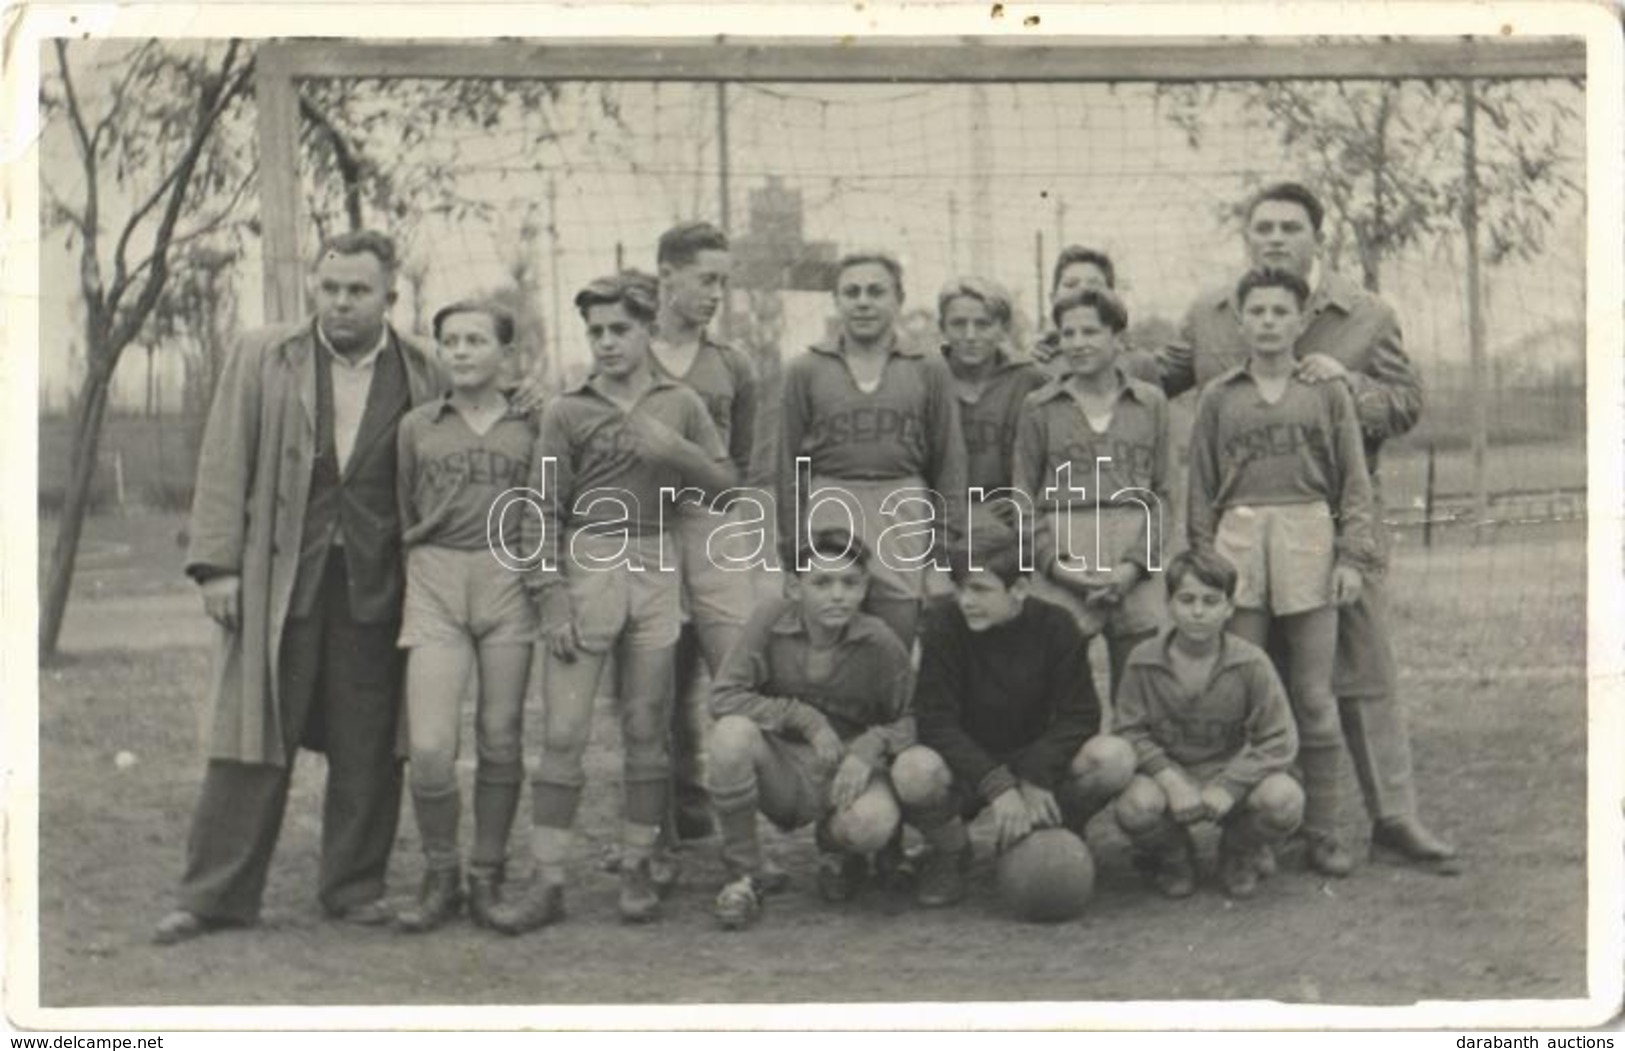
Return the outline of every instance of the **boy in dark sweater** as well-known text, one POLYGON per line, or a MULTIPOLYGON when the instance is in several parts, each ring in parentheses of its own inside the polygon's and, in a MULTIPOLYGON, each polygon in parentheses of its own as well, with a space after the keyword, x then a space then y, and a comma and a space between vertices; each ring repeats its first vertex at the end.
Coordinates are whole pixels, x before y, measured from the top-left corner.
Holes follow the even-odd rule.
POLYGON ((957 551, 952 558, 955 595, 932 602, 924 616, 922 663, 914 700, 920 743, 901 754, 892 768, 893 781, 907 821, 921 831, 929 848, 916 885, 916 900, 923 906, 945 906, 962 899, 971 851, 965 822, 991 807, 998 847, 1004 850, 1034 829, 1062 824, 1081 832, 1085 822, 1128 784, 1134 765, 1132 749, 1118 738, 1099 734, 1101 708, 1087 660, 1087 642, 1072 616, 1060 607, 1030 596, 1014 543, 992 548, 957 551))
POLYGON ((1137 647, 1130 658, 1118 698, 1119 734, 1133 747, 1138 772, 1114 806, 1119 825, 1141 853, 1155 859, 1157 887, 1170 897, 1186 897, 1196 889, 1190 826, 1205 819, 1222 825, 1220 876, 1229 895, 1249 898, 1257 889, 1259 855, 1297 829, 1304 811, 1304 792, 1287 772, 1297 753, 1297 733, 1283 687, 1265 651, 1224 629, 1234 609, 1237 572, 1221 555, 1194 549, 1174 557, 1165 573, 1173 626, 1137 647))

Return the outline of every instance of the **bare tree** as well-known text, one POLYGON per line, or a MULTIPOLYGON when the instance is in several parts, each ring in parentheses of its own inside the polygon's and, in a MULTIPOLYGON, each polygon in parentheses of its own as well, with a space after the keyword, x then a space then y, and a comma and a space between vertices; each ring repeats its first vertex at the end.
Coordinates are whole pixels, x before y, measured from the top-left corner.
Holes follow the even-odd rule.
POLYGON ((95 101, 81 94, 83 64, 66 41, 56 40, 54 73, 41 89, 43 121, 63 123, 72 142, 80 179, 46 180, 46 227, 67 232, 68 245, 78 256, 79 293, 84 307, 84 371, 75 403, 72 448, 62 518, 43 587, 40 644, 42 658, 55 656, 72 581, 112 378, 123 353, 142 332, 162 296, 181 247, 206 238, 239 219, 239 207, 256 174, 236 153, 219 145, 217 132, 251 88, 252 58, 235 40, 217 48, 174 46, 153 39, 135 45, 111 64, 111 82, 95 101), (114 218, 107 215, 127 199, 130 207, 114 218))

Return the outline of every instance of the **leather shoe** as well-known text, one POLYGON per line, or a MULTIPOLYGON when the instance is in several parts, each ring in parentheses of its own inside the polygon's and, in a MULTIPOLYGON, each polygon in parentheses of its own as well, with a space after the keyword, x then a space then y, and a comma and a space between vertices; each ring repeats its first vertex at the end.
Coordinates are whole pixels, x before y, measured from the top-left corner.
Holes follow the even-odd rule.
POLYGON ((439 927, 456 915, 465 902, 459 869, 452 868, 444 870, 432 869, 426 872, 416 901, 396 916, 397 928, 406 933, 426 933, 439 927))
POLYGON ((501 892, 505 877, 503 869, 499 866, 495 871, 470 872, 468 880, 468 896, 467 905, 469 914, 476 927, 491 927, 491 914, 501 901, 501 892))
POLYGON ((392 924, 396 917, 393 909, 382 898, 344 908, 334 913, 333 918, 342 922, 359 926, 382 926, 392 924))
POLYGON ((505 935, 518 936, 562 920, 565 915, 563 885, 546 883, 538 876, 533 876, 531 881, 517 897, 505 899, 492 909, 489 918, 491 928, 505 935))
POLYGON ((1325 833, 1306 834, 1307 848, 1307 860, 1309 867, 1327 876, 1342 878, 1351 874, 1355 867, 1355 858, 1337 837, 1325 833))
POLYGON ((164 916, 155 926, 152 937, 154 943, 160 945, 171 945, 191 940, 215 930, 217 925, 194 913, 184 910, 176 910, 164 916))
POLYGON ((1455 847, 1433 835, 1415 817, 1405 816, 1378 821, 1373 827, 1372 838, 1373 845, 1396 854, 1406 860, 1434 866, 1441 873, 1454 874, 1460 871, 1455 847))

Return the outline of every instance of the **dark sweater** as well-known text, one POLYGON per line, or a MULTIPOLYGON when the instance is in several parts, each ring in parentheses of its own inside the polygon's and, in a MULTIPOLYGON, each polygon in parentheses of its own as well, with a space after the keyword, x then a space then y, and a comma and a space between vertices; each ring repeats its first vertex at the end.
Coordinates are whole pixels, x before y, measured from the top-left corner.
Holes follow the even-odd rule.
POLYGON ((914 702, 919 740, 941 755, 954 775, 990 801, 1021 779, 1051 790, 1062 781, 1076 751, 1099 730, 1101 708, 1087 660, 1087 643, 1070 614, 1051 603, 1029 597, 1015 619, 981 633, 971 631, 953 598, 947 596, 932 603, 925 612, 922 635, 923 652, 914 702))

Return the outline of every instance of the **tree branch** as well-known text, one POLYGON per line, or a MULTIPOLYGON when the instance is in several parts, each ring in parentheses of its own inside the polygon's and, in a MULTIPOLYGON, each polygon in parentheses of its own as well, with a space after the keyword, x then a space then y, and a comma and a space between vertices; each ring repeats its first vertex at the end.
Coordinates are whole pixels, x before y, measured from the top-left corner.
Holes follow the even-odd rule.
MULTIPOLYGON (((58 194, 52 186, 45 184, 44 189, 56 217, 64 219, 83 234, 86 228, 85 219, 69 205, 63 197, 58 194)), ((52 225, 57 224, 53 220, 52 225)))
MULTIPOLYGON (((254 184, 258 174, 257 164, 245 177, 234 192, 231 200, 215 216, 189 231, 173 235, 168 243, 168 251, 172 252, 178 248, 217 231, 230 220, 247 189, 254 184)), ((147 256, 129 270, 129 284, 133 285, 144 271, 153 265, 157 257, 157 252, 147 256)))
POLYGON ((88 163, 93 164, 95 156, 92 139, 84 119, 82 107, 79 101, 68 62, 66 50, 66 41, 57 38, 54 42, 64 93, 64 98, 77 145, 82 155, 88 163))
POLYGON ((98 123, 90 140, 91 149, 99 149, 103 135, 112 127, 119 112, 120 100, 124 99, 129 85, 139 71, 147 53, 157 46, 153 39, 144 42, 127 61, 125 71, 118 84, 110 93, 109 97, 114 100, 103 117, 98 123))
MULTIPOLYGON (((99 223, 98 168, 96 155, 87 129, 68 61, 65 41, 60 38, 54 41, 67 110, 79 149, 86 178, 85 205, 80 215, 80 227, 83 238, 79 274, 89 333, 100 333, 105 325, 106 317, 99 259, 99 223)), ((95 339, 87 339, 87 357, 94 357, 95 339)))
MULTIPOLYGON (((243 90, 252 71, 252 63, 247 64, 232 77, 231 69, 238 44, 234 40, 229 46, 222 64, 218 83, 222 85, 217 96, 211 100, 207 87, 200 98, 199 117, 187 149, 150 196, 133 211, 122 230, 113 255, 114 269, 110 305, 116 306, 133 282, 136 271, 127 270, 127 253, 130 240, 146 217, 182 175, 184 170, 187 181, 213 126, 233 98, 243 90)), ((170 211, 175 210, 184 199, 187 188, 183 186, 170 197, 170 211)), ((164 251, 162 240, 155 238, 156 251, 164 251)))
POLYGON ((352 230, 360 230, 364 224, 361 208, 361 188, 362 162, 353 145, 331 121, 304 93, 299 92, 299 107, 301 115, 317 129, 325 135, 331 146, 343 184, 346 213, 352 230))
POLYGON ((199 101, 197 119, 187 148, 177 165, 173 191, 169 197, 153 241, 155 246, 150 274, 133 305, 119 315, 109 340, 109 346, 122 347, 135 337, 161 295, 167 274, 167 255, 192 178, 214 126, 234 95, 246 87, 248 66, 233 77, 232 71, 239 43, 234 39, 228 46, 219 77, 205 87, 199 101))

